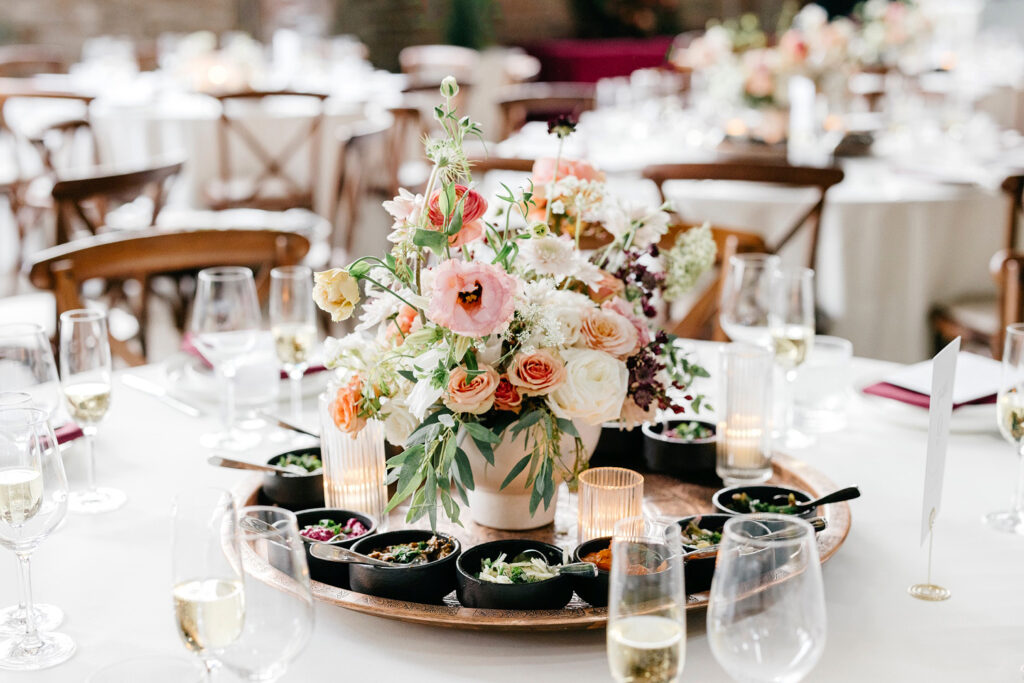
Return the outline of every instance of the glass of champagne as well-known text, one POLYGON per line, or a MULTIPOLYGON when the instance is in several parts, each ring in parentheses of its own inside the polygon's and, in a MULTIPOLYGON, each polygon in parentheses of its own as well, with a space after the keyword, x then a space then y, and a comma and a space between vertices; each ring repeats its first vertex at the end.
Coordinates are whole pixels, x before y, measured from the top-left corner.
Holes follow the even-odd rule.
POLYGON ((777 365, 784 371, 786 396, 784 418, 782 428, 779 432, 780 444, 785 447, 800 448, 808 446, 811 440, 796 431, 793 426, 794 386, 798 369, 807 358, 813 345, 815 330, 814 270, 801 267, 783 267, 775 270, 771 276, 769 320, 769 326, 777 365))
POLYGON ((0 642, 0 669, 35 670, 54 666, 68 659, 75 652, 75 644, 68 636, 57 633, 41 633, 35 621, 30 572, 30 554, 54 531, 66 515, 68 494, 67 483, 57 442, 45 411, 38 408, 12 406, 0 408, 0 545, 15 553, 19 567, 18 579, 21 601, 25 608, 25 628, 21 633, 0 642))
POLYGON ((770 302, 770 278, 772 273, 780 267, 780 260, 778 256, 767 254, 752 253, 734 255, 730 257, 720 295, 719 320, 722 329, 731 340, 769 347, 771 343, 768 321, 770 302))
POLYGON ((105 312, 97 310, 77 309, 64 312, 60 317, 60 340, 61 382, 69 412, 83 431, 87 452, 87 488, 83 491, 73 491, 69 496, 68 507, 71 512, 90 514, 112 511, 122 506, 126 499, 125 493, 117 489, 97 487, 95 481, 95 450, 94 441, 99 424, 107 413, 110 399, 112 365, 106 316, 105 312))
POLYGON ((235 382, 239 358, 254 348, 261 323, 261 317, 252 270, 244 267, 218 267, 200 270, 191 323, 191 328, 197 348, 213 365, 223 388, 223 428, 221 432, 203 435, 200 442, 204 447, 240 451, 249 449, 259 442, 259 435, 239 430, 235 423, 235 382))
POLYGON ((241 635, 244 621, 245 603, 239 549, 236 505, 230 492, 214 488, 203 488, 182 493, 175 497, 172 509, 172 570, 174 611, 180 636, 186 648, 197 655, 205 667, 207 682, 211 681, 221 653, 241 635))
POLYGON ((1012 510, 988 513, 984 519, 987 525, 996 530, 1024 535, 1024 324, 1019 323, 1010 325, 1006 328, 1002 365, 1001 381, 997 401, 997 414, 998 426, 1003 438, 1016 446, 1019 458, 1018 480, 1012 510))
POLYGON ((749 683, 797 683, 811 671, 823 653, 826 637, 826 613, 819 557, 813 529, 807 521, 793 516, 763 513, 733 517, 724 526, 707 612, 707 634, 713 656, 733 680, 749 683))
POLYGON ((240 636, 223 651, 219 658, 224 667, 247 681, 276 682, 285 672, 290 662, 302 652, 311 637, 314 622, 312 593, 305 552, 295 513, 276 507, 252 506, 242 508, 239 514, 239 530, 245 601, 245 619, 240 636))
POLYGON ((680 528, 675 522, 667 524, 641 517, 631 517, 617 522, 613 536, 607 636, 608 661, 613 678, 620 683, 668 683, 679 680, 684 667, 686 632, 685 609, 686 602, 680 528))
POLYGON ((61 402, 61 397, 57 369, 50 341, 41 327, 30 323, 11 323, 0 325, 0 386, 5 391, 22 391, 31 395, 34 404, 47 412, 51 421, 56 418, 61 402))
POLYGON ((309 366, 309 359, 317 340, 317 331, 314 304, 312 296, 313 274, 309 267, 299 265, 274 268, 271 272, 270 319, 276 354, 289 378, 291 401, 291 415, 293 420, 300 421, 302 413, 302 379, 309 366))

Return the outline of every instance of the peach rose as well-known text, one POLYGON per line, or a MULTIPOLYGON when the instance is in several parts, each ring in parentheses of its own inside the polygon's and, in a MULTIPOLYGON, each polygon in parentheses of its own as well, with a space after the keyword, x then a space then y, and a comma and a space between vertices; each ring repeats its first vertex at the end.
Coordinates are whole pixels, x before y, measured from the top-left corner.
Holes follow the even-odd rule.
POLYGON ((549 351, 541 349, 528 353, 520 353, 516 354, 508 371, 508 379, 523 395, 530 396, 546 395, 564 381, 565 377, 564 363, 559 358, 549 351))
POLYGON ((494 409, 509 411, 516 413, 520 412, 522 401, 522 397, 514 385, 512 384, 507 376, 502 375, 499 380, 494 396, 494 409))
MULTIPOLYGON (((583 160, 560 159, 557 168, 557 178, 563 178, 570 175, 582 180, 595 181, 605 181, 605 174, 597 169, 593 164, 583 160)), ((555 158, 538 158, 534 163, 531 176, 534 186, 538 188, 549 183, 555 178, 555 158)))
POLYGON ((433 270, 433 293, 426 316, 434 322, 458 334, 470 337, 485 337, 498 331, 510 321, 514 312, 516 280, 500 267, 487 263, 450 260, 442 263, 433 270))
POLYGON ((638 340, 637 332, 632 323, 625 317, 612 311, 592 310, 585 315, 581 330, 581 334, 586 346, 592 349, 602 351, 619 358, 623 358, 633 353, 637 346, 638 340))
POLYGON ((456 367, 450 374, 444 404, 454 412, 461 413, 482 414, 490 410, 495 401, 495 394, 499 381, 499 375, 493 367, 480 363, 479 368, 482 372, 470 378, 467 369, 463 366, 456 367))
POLYGON ((352 378, 347 385, 339 388, 334 399, 329 406, 329 412, 336 427, 347 434, 353 435, 362 429, 366 422, 365 418, 359 416, 359 406, 362 396, 361 378, 357 375, 352 378))
POLYGON ((601 270, 600 278, 596 284, 590 284, 590 298, 596 302, 600 303, 623 292, 625 286, 622 281, 607 271, 601 270))
POLYGON ((643 347, 649 344, 651 340, 650 330, 645 321, 636 315, 631 304, 621 297, 613 297, 602 304, 601 309, 605 311, 610 311, 621 315, 631 322, 637 333, 638 341, 634 353, 643 347))

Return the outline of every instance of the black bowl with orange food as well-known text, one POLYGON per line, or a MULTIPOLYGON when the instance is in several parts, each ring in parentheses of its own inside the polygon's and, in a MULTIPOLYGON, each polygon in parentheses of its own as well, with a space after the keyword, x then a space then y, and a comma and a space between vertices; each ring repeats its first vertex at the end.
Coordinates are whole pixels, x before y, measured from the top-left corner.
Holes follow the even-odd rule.
POLYGON ((391 567, 362 564, 349 564, 350 590, 379 597, 428 604, 442 604, 444 597, 456 589, 456 562, 461 552, 461 544, 452 536, 427 530, 407 529, 375 534, 356 541, 352 548, 355 552, 395 564, 391 567))
MULTIPOLYGON (((609 580, 611 565, 611 537, 607 536, 591 539, 577 546, 573 553, 573 561, 593 563, 598 567, 598 575, 594 578, 574 576, 574 588, 579 597, 595 607, 606 607, 609 601, 609 580)), ((639 586, 649 579, 653 585, 663 580, 658 575, 668 566, 663 562, 668 552, 667 546, 654 546, 646 544, 638 544, 626 550, 630 555, 630 566, 627 574, 638 575, 639 586)))

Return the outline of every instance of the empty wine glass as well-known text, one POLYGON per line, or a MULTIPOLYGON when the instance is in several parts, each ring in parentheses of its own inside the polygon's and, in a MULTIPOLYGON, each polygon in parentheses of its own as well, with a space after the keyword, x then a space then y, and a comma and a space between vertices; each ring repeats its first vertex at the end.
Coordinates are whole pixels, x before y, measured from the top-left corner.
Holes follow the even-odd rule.
POLYGON ((35 405, 46 411, 51 420, 56 418, 61 399, 57 370, 50 342, 42 328, 32 323, 13 323, 0 325, 0 386, 5 391, 23 391, 30 394, 35 405))
POLYGON ((780 258, 774 255, 753 253, 734 255, 730 257, 721 291, 719 321, 723 330, 731 340, 750 343, 768 347, 771 343, 768 321, 770 302, 770 275, 780 266, 780 258))
POLYGON ((61 313, 60 321, 61 384, 70 414, 79 425, 84 435, 87 453, 87 488, 83 491, 72 491, 69 496, 68 505, 70 512, 90 514, 112 511, 122 506, 127 498, 121 490, 95 486, 95 439, 99 424, 107 413, 110 400, 112 366, 106 315, 102 310, 78 309, 61 313))
POLYGON ((315 312, 312 294, 313 278, 312 269, 302 265, 274 268, 271 272, 270 320, 277 356, 289 378, 292 418, 297 421, 301 419, 302 409, 302 379, 309 366, 309 359, 317 339, 315 312))
POLYGON ((220 664, 219 655, 242 634, 245 604, 239 552, 236 506, 230 492, 214 488, 204 488, 182 493, 175 497, 172 509, 172 571, 174 612, 180 636, 187 649, 196 654, 204 664, 207 683, 212 680, 213 672, 220 664))
POLYGON ((1010 324, 1006 329, 1002 365, 1001 381, 997 401, 997 419, 1000 432, 1005 440, 1016 446, 1019 460, 1018 467, 1018 479, 1012 509, 987 514, 984 519, 987 525, 999 531, 1024 535, 1024 324, 1010 324))
POLYGON ((219 659, 227 669, 247 680, 266 682, 276 681, 284 674, 290 662, 300 654, 310 639, 314 623, 312 594, 305 552, 295 513, 276 507, 252 506, 242 508, 239 514, 240 542, 245 597, 244 624, 240 636, 223 651, 219 659), (256 528, 244 525, 247 518, 254 518, 262 523, 256 528))
POLYGON ((200 440, 204 447, 239 451, 251 448, 259 442, 259 435, 238 430, 235 423, 235 381, 239 358, 254 347, 261 322, 261 316, 252 271, 244 267, 219 267, 200 270, 191 323, 195 345, 213 365, 223 387, 223 431, 205 435, 200 440))
POLYGON ((625 518, 616 524, 611 547, 612 552, 607 637, 608 660, 613 678, 621 683, 647 682, 654 683, 668 683, 678 680, 684 668, 686 632, 685 609, 686 604, 680 527, 674 523, 666 524, 641 517, 625 518))
POLYGON ((66 515, 68 490, 62 462, 54 433, 43 409, 15 406, 0 408, 0 545, 14 552, 19 564, 18 581, 21 601, 25 606, 25 629, 19 634, 0 642, 0 668, 16 670, 34 670, 54 666, 68 659, 75 650, 75 644, 68 636, 57 633, 41 633, 35 621, 30 572, 30 555, 57 527, 66 515))
POLYGON ((826 615, 819 557, 813 529, 807 521, 789 515, 765 514, 736 516, 725 523, 707 609, 707 634, 713 656, 733 680, 749 683, 796 683, 806 677, 821 657, 826 641, 826 615))
POLYGON ((770 334, 774 347, 776 364, 783 370, 785 378, 785 413, 779 437, 782 446, 793 448, 807 447, 810 441, 806 436, 795 431, 793 424, 794 386, 799 366, 803 364, 812 348, 815 332, 815 314, 814 271, 808 268, 796 267, 777 268, 771 275, 769 319, 770 334))

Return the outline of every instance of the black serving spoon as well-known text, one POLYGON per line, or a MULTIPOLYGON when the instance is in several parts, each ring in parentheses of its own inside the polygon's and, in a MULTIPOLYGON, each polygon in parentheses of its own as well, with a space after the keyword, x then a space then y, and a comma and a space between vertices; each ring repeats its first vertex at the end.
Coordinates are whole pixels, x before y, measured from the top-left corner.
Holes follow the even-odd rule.
MULTIPOLYGON (((858 486, 850 486, 833 492, 812 501, 796 503, 792 504, 792 514, 799 514, 808 510, 813 509, 821 505, 846 501, 857 498, 861 495, 858 486)), ((774 497, 774 502, 788 502, 788 495, 781 494, 774 497)))

